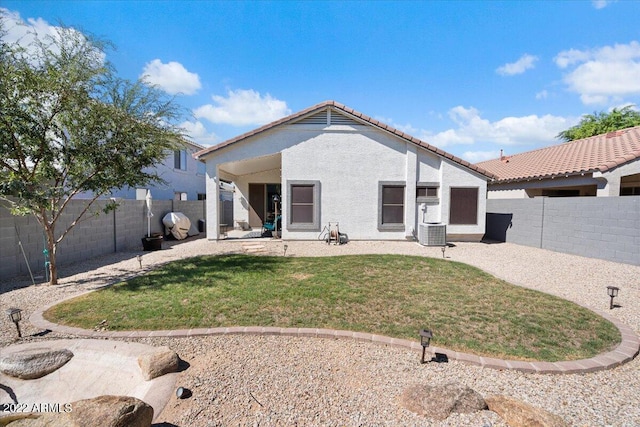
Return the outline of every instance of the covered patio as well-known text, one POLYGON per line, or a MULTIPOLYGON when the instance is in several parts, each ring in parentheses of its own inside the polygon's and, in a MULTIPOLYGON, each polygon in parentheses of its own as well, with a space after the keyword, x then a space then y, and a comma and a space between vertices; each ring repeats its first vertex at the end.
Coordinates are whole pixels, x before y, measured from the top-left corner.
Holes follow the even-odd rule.
POLYGON ((235 239, 242 239, 266 237, 273 237, 263 234, 265 223, 273 223, 277 215, 282 215, 281 202, 281 153, 251 158, 219 164, 217 166, 216 176, 221 180, 229 182, 234 186, 233 203, 233 224, 220 224, 220 238, 235 239))

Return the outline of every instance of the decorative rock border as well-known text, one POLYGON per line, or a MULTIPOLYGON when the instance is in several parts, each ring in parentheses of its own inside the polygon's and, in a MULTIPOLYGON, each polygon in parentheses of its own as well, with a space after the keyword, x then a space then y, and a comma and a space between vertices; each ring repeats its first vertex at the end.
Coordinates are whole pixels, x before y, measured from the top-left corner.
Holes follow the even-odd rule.
MULTIPOLYGON (((414 350, 423 350, 419 342, 360 332, 317 328, 288 328, 252 326, 242 327, 208 328, 148 331, 95 331, 55 324, 44 319, 43 312, 60 303, 94 291, 87 291, 53 303, 33 313, 29 319, 34 326, 60 333, 96 338, 137 338, 160 337, 184 337, 237 334, 254 335, 267 335, 340 339, 349 339, 414 350)), ((591 358, 572 361, 548 362, 506 360, 469 354, 432 346, 428 347, 433 356, 437 353, 446 355, 448 359, 500 370, 514 370, 528 373, 551 374, 566 374, 585 373, 611 369, 634 359, 640 352, 640 338, 631 328, 604 312, 583 306, 614 324, 621 333, 621 343, 613 350, 591 358)))

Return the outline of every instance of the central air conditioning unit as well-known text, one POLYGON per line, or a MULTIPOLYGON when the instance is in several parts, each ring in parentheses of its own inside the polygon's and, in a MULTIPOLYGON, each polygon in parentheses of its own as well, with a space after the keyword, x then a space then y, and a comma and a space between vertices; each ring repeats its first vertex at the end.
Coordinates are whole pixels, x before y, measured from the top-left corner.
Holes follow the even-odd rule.
POLYGON ((419 224, 419 244, 426 246, 446 246, 446 224, 436 223, 428 223, 426 224, 419 224))

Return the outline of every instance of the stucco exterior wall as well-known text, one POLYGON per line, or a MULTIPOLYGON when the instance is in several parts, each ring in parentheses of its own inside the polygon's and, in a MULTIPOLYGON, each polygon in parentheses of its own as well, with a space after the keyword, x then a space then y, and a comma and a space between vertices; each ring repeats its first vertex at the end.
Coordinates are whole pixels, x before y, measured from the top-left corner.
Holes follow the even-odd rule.
POLYGON ((338 222, 341 231, 354 240, 402 240, 415 237, 419 224, 425 222, 448 222, 450 186, 478 188, 478 224, 449 226, 447 230, 449 234, 482 236, 485 230, 486 178, 448 160, 440 157, 398 137, 370 126, 284 125, 217 150, 207 157, 207 238, 219 239, 218 221, 214 214, 217 210, 219 178, 232 180, 236 186, 234 205, 234 221, 248 221, 248 189, 250 183, 281 183, 283 224, 282 239, 315 240, 330 222, 338 222), (305 230, 288 230, 289 181, 319 182, 319 227, 305 230), (404 228, 387 230, 379 228, 380 183, 405 185, 404 216, 404 228), (439 200, 422 203, 416 201, 416 183, 434 183, 438 188, 439 200), (279 169, 271 164, 279 154, 279 169), (255 169, 260 162, 264 162, 265 171, 255 169))
POLYGON ((263 172, 257 173, 242 177, 242 180, 236 176, 233 206, 234 218, 234 227, 238 227, 239 222, 249 222, 249 183, 260 183, 266 184, 271 183, 280 183, 281 179, 280 170, 271 170, 263 172))
POLYGON ((442 169, 441 206, 441 214, 442 222, 447 224, 447 235, 458 235, 462 236, 469 235, 481 235, 485 233, 486 215, 486 202, 487 184, 486 179, 477 174, 471 173, 459 165, 444 159, 442 162, 442 169), (450 203, 450 189, 453 187, 461 187, 478 188, 477 224, 473 225, 449 225, 450 203))
MULTIPOLYGON (((316 180, 321 182, 320 207, 320 230, 289 232, 285 226, 287 218, 283 222, 283 238, 316 239, 322 228, 330 222, 339 222, 341 232, 347 233, 350 239, 367 239, 384 240, 405 238, 405 231, 378 231, 378 187, 380 181, 391 181, 406 182, 406 143, 385 134, 364 128, 359 132, 330 132, 316 133, 307 140, 282 151, 282 170, 283 182, 288 179, 303 180, 316 180)), ((288 200, 287 186, 283 184, 283 202, 285 207, 288 200)))
POLYGON ((639 159, 603 173, 594 173, 595 177, 606 180, 606 185, 598 189, 598 196, 618 196, 620 193, 620 185, 622 177, 640 173, 640 159, 639 159))

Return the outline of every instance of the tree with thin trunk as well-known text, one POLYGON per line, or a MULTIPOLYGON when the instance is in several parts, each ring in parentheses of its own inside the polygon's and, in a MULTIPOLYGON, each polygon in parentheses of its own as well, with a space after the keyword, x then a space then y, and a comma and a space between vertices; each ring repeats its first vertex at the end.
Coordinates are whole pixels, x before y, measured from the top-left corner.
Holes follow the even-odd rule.
POLYGON ((113 201, 105 204, 94 203, 115 189, 125 187, 142 187, 154 182, 163 182, 152 167, 163 160, 169 151, 176 149, 183 136, 174 124, 182 112, 175 101, 157 88, 147 85, 142 81, 129 81, 118 78, 113 68, 106 60, 106 44, 71 28, 60 26, 49 36, 35 39, 28 44, 3 41, 4 19, 0 11, 0 200, 15 215, 34 215, 44 232, 49 259, 50 285, 56 285, 58 280, 56 260, 58 246, 78 222, 117 207, 113 201), (80 213, 68 224, 62 224, 61 217, 71 200, 81 194, 87 198, 80 213))
POLYGON ((582 116, 581 120, 579 124, 559 133, 557 138, 567 142, 607 133, 640 125, 640 113, 631 105, 619 109, 615 108, 610 112, 596 112, 582 116))

